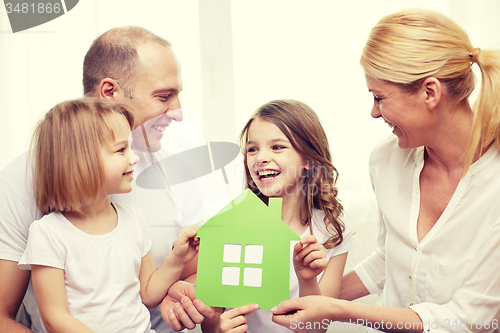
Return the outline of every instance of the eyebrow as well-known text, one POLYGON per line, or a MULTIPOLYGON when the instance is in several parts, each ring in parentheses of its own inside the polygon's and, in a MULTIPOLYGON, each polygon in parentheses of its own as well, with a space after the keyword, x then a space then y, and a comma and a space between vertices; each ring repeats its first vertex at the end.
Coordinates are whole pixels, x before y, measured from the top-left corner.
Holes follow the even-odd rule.
POLYGON ((116 142, 111 146, 114 147, 123 146, 121 145, 126 146, 128 144, 128 140, 124 140, 122 141, 116 142))
MULTIPOLYGON (((171 88, 169 89, 158 89, 153 91, 152 94, 167 93, 178 93, 181 91, 175 88, 171 88)), ((182 88, 181 89, 182 91, 182 88)))
MULTIPOLYGON (((269 141, 272 143, 282 142, 289 143, 289 140, 280 138, 275 139, 269 141)), ((247 141, 247 144, 256 144, 256 142, 252 141, 247 141)))

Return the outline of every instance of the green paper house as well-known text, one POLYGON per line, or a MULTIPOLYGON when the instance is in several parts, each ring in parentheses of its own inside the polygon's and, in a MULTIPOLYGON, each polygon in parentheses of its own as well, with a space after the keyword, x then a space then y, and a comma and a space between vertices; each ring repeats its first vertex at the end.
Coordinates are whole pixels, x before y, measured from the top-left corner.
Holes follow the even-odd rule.
POLYGON ((252 303, 258 303, 261 309, 270 309, 284 300, 289 299, 289 281, 291 252, 295 243, 301 239, 281 220, 282 198, 270 198, 268 207, 264 202, 248 189, 234 200, 208 221, 198 230, 197 237, 200 237, 200 241, 197 276, 196 297, 209 306, 225 307, 232 308, 252 303))

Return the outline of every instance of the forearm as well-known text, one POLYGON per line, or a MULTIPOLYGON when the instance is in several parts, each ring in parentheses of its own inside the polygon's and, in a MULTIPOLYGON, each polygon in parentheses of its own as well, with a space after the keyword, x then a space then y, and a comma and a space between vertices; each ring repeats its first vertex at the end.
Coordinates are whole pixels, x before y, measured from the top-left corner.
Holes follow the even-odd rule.
POLYGON ((321 295, 321 291, 319 285, 318 285, 316 277, 306 280, 302 279, 298 276, 299 286, 299 297, 307 296, 312 295, 321 295))
POLYGON ((2 331, 6 332, 17 333, 32 333, 32 331, 14 320, 14 318, 1 314, 0 317, 0 327, 2 327, 2 331))
POLYGON ((173 255, 169 255, 160 268, 153 273, 144 288, 141 288, 141 294, 142 302, 149 308, 156 307, 163 299, 167 294, 169 287, 179 280, 184 269, 185 265, 175 259, 173 255))
POLYGON ((362 282, 358 276, 355 271, 351 271, 343 276, 341 286, 340 293, 338 298, 350 301, 361 297, 369 295, 369 292, 362 282))
POLYGON ((76 333, 95 333, 94 331, 77 319, 73 317, 68 313, 61 313, 57 314, 53 314, 49 316, 41 316, 45 326, 50 333, 65 333, 69 332, 76 333))
POLYGON ((17 265, 17 262, 6 260, 0 260, 0 327, 7 332, 31 332, 30 330, 15 321, 16 315, 24 297, 30 278, 30 271, 20 270, 17 265))
POLYGON ((393 308, 370 305, 341 300, 337 300, 336 305, 332 308, 334 312, 332 318, 334 320, 354 323, 375 328, 382 331, 389 332, 423 332, 423 323, 419 316, 410 308, 393 308))
POLYGON ((187 263, 184 269, 180 278, 180 279, 191 283, 196 284, 196 277, 197 269, 198 255, 196 255, 192 260, 187 263))

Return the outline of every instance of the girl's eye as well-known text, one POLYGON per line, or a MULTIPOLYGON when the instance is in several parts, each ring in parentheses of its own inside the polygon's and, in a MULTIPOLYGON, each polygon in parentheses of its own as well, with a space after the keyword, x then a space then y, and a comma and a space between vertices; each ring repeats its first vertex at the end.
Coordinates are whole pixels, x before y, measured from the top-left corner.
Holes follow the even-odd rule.
POLYGON ((118 150, 117 153, 124 153, 125 152, 125 148, 122 148, 118 150))
POLYGON ((287 148, 286 147, 279 145, 275 145, 274 147, 273 145, 273 150, 279 150, 287 148))
POLYGON ((247 153, 250 153, 258 151, 256 150, 258 149, 254 147, 250 147, 247 149, 247 153))

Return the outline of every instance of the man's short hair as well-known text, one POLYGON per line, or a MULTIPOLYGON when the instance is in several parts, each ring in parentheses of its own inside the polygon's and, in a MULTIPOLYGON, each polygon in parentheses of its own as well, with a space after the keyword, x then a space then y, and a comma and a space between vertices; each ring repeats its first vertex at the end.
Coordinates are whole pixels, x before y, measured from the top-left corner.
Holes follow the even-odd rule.
POLYGON ((94 96, 96 92, 96 88, 104 78, 110 78, 116 80, 124 90, 126 96, 132 98, 139 62, 137 48, 140 44, 151 41, 167 47, 171 47, 171 43, 164 39, 141 27, 132 26, 112 28, 94 40, 85 57, 83 69, 83 80, 84 94, 87 96, 94 96))

